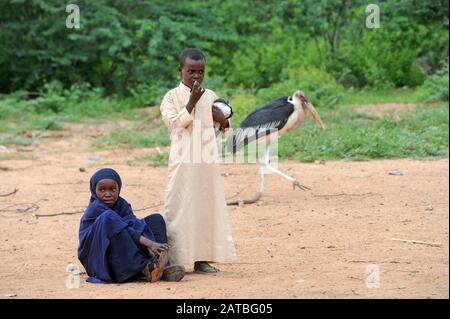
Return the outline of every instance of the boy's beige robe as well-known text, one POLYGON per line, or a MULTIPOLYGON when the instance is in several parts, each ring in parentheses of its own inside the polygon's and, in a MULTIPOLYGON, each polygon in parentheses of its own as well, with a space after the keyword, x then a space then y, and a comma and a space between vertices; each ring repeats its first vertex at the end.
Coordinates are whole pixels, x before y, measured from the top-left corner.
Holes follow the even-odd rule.
POLYGON ((163 99, 160 108, 163 119, 168 128, 171 139, 171 152, 169 158, 169 171, 165 202, 165 218, 169 243, 171 247, 169 255, 171 262, 186 265, 199 261, 226 262, 232 262, 235 257, 235 252, 224 193, 222 184, 212 117, 212 105, 217 96, 213 91, 206 89, 190 115, 185 107, 190 97, 190 88, 181 83, 178 87, 168 92, 163 99))

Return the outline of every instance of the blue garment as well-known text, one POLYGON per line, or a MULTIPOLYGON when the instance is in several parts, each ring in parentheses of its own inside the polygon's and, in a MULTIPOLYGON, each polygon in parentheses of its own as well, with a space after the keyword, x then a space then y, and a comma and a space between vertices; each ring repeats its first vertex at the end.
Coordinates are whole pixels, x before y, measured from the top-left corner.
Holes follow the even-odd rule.
POLYGON ((103 179, 111 179, 117 182, 120 194, 122 183, 119 175, 113 169, 101 169, 92 176, 90 182, 91 197, 89 204, 82 217, 80 222, 79 237, 78 258, 83 265, 89 277, 87 281, 95 283, 123 282, 131 279, 140 273, 149 260, 149 255, 147 250, 138 243, 141 235, 153 241, 163 243, 167 242, 165 223, 161 215, 157 214, 152 215, 142 220, 135 216, 129 203, 120 196, 114 205, 110 207, 97 198, 95 188, 98 182, 103 179))

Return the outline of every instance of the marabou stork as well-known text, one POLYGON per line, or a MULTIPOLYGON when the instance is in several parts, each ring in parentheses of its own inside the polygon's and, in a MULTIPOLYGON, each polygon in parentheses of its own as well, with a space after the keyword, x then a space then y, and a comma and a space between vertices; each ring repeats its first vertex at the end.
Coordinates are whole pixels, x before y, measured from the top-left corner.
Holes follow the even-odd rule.
MULTIPOLYGON (((259 191, 252 200, 244 200, 243 203, 254 203, 261 197, 264 189, 264 175, 266 171, 270 171, 292 182, 293 188, 297 187, 303 190, 309 189, 298 181, 270 165, 270 145, 274 138, 281 137, 284 133, 297 129, 304 121, 308 113, 324 130, 324 126, 319 115, 305 94, 301 91, 295 91, 291 97, 285 96, 279 98, 263 106, 258 108, 249 114, 240 125, 240 127, 234 130, 227 140, 227 149, 234 154, 246 145, 261 138, 266 137, 267 141, 265 154, 260 167, 260 184, 259 191)), ((229 205, 238 205, 239 201, 228 202, 229 205)))

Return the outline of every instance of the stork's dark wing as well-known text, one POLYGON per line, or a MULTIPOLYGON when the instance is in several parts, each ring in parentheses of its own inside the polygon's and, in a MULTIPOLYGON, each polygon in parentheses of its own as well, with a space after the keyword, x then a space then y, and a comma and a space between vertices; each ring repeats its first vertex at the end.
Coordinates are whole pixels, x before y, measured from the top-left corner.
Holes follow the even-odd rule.
POLYGON ((289 102, 287 96, 283 96, 263 106, 256 109, 247 116, 241 124, 239 128, 235 129, 232 134, 227 138, 227 146, 228 150, 234 153, 249 143, 279 130, 283 127, 294 110, 293 104, 289 102))

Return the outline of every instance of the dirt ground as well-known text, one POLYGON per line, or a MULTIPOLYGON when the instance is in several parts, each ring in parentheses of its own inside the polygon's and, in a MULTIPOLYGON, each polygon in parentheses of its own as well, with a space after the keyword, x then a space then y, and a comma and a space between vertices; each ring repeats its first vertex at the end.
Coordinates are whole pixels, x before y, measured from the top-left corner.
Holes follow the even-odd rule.
MULTIPOLYGON (((225 272, 219 276, 194 275, 191 268, 183 280, 177 283, 161 282, 150 284, 143 281, 125 284, 97 285, 87 283, 85 274, 79 275, 80 288, 67 288, 66 281, 71 274, 66 267, 72 262, 84 272, 76 256, 79 220, 89 197, 89 178, 97 168, 107 166, 117 169, 124 181, 122 196, 132 203, 139 218, 162 209, 167 175, 166 168, 154 168, 142 163, 126 164, 135 157, 155 153, 155 149, 96 151, 91 146, 92 137, 105 133, 105 126, 72 125, 65 131, 41 136, 33 146, 0 149, 5 160, 0 161, 0 298, 449 298, 449 159, 429 160, 390 160, 359 162, 344 161, 312 163, 282 162, 278 167, 310 187, 311 191, 294 190, 288 182, 272 175, 266 177, 266 193, 257 204, 229 207, 230 219, 238 258, 234 264, 216 264, 225 272), (100 160, 91 160, 89 156, 99 156, 100 160), (421 241, 413 243, 396 239, 421 241), (389 174, 397 171, 404 175, 389 174), (65 215, 43 216, 61 213, 65 215)), ((252 196, 258 185, 257 165, 222 165, 223 180, 227 198, 243 198, 252 196)))

